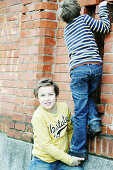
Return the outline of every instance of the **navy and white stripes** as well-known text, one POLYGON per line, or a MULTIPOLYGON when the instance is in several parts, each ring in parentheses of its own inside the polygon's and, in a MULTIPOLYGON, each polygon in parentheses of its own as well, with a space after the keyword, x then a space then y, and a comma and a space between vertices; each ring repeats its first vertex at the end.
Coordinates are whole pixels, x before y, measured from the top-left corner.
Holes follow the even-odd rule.
POLYGON ((67 24, 64 30, 64 37, 69 54, 70 60, 69 66, 70 64, 70 70, 74 67, 82 64, 89 63, 102 63, 101 57, 99 54, 98 48, 96 43, 95 40, 93 32, 103 33, 104 34, 109 32, 110 30, 109 12, 108 11, 106 6, 102 6, 99 8, 99 12, 100 20, 95 20, 91 17, 90 16, 85 14, 74 19, 71 23, 67 24))

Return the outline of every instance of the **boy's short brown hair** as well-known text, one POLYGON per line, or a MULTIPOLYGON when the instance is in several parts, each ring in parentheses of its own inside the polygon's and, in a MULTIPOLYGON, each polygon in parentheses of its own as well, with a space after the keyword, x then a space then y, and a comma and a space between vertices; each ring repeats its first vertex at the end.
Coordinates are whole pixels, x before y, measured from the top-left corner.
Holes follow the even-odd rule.
POLYGON ((69 23, 75 18, 79 16, 80 16, 80 10, 81 10, 80 6, 77 1, 78 0, 63 0, 62 2, 61 0, 59 11, 58 9, 58 14, 59 18, 67 23, 69 23))
POLYGON ((56 98, 59 94, 59 89, 58 85, 54 82, 53 81, 52 79, 48 78, 44 78, 40 80, 34 89, 33 94, 34 92, 35 97, 38 98, 38 92, 39 88, 49 86, 53 86, 54 87, 54 91, 56 95, 56 98))

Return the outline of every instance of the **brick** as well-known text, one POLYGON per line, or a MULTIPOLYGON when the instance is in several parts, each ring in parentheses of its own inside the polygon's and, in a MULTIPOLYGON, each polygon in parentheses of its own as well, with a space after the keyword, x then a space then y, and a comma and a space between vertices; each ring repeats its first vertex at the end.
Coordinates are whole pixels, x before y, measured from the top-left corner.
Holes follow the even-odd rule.
POLYGON ((28 9, 28 13, 29 12, 35 11, 35 4, 32 3, 27 5, 28 9))
MULTIPOLYGON (((28 65, 26 64, 19 64, 18 67, 18 71, 27 71, 28 69, 28 65)), ((21 53, 22 53, 22 52, 21 51, 21 53)))
POLYGON ((58 84, 60 91, 64 91, 67 90, 67 83, 63 82, 58 82, 58 84))
POLYGON ((48 77, 53 78, 53 74, 47 73, 37 73, 36 76, 36 80, 39 80, 44 77, 48 77))
POLYGON ((113 139, 109 139, 109 143, 108 152, 108 157, 113 158, 113 139))
POLYGON ((15 128, 16 130, 25 131, 25 124, 17 122, 15 124, 15 128))
POLYGON ((22 138, 21 137, 21 133, 18 131, 14 131, 10 129, 8 129, 7 136, 18 139, 22 138))
POLYGON ((108 126, 107 127, 107 134, 109 135, 113 135, 113 125, 112 124, 108 126))
POLYGON ((102 130, 102 134, 107 134, 107 126, 103 125, 101 126, 102 130))
POLYGON ((58 5, 54 3, 46 2, 39 2, 41 3, 37 3, 35 6, 36 11, 37 10, 39 10, 42 9, 40 10, 44 9, 53 10, 57 10, 58 9, 58 5))
POLYGON ((24 81, 18 81, 16 87, 21 88, 26 88, 26 82, 24 81))
POLYGON ((90 152, 96 153, 95 152, 95 137, 91 137, 93 138, 90 138, 90 152))
POLYGON ((54 58, 53 56, 45 55, 37 55, 39 56, 35 56, 34 59, 35 62, 44 63, 46 63, 53 64, 55 59, 54 58))
POLYGON ((5 21, 5 17, 4 16, 0 16, 0 23, 6 22, 5 21))
POLYGON ((21 139, 25 141, 32 142, 32 140, 33 134, 26 133, 22 133, 21 138, 21 139))
POLYGON ((102 138, 102 155, 107 156, 108 150, 108 142, 107 138, 102 138))
POLYGON ((16 120, 21 122, 22 120, 23 122, 24 115, 20 114, 15 114, 17 113, 13 114, 12 119, 12 120, 16 120))
POLYGON ((28 12, 28 7, 27 6, 23 6, 22 11, 23 14, 28 12))
POLYGON ((59 46, 56 50, 56 54, 59 55, 63 55, 67 54, 68 56, 68 52, 66 46, 62 47, 59 48, 59 46))
MULTIPOLYGON (((23 73, 23 77, 22 80, 30 80, 31 78, 31 77, 30 73, 26 72, 28 73, 23 73)), ((28 93, 27 92, 27 94, 28 94, 28 93)))
POLYGON ((106 107, 106 113, 111 114, 113 115, 113 105, 109 105, 109 103, 106 107))
POLYGON ((97 136, 96 139, 96 154, 99 155, 101 154, 101 149, 102 141, 102 137, 101 136, 97 136))
POLYGON ((45 54, 52 55, 53 53, 53 48, 49 47, 41 47, 41 45, 38 49, 38 53, 41 54, 45 54))
POLYGON ((47 19, 56 20, 56 14, 51 12, 42 11, 32 14, 32 20, 43 19, 47 19))
POLYGON ((27 88, 34 88, 36 86, 37 82, 35 81, 30 81, 28 82, 27 83, 27 88))
POLYGON ((112 43, 113 41, 113 32, 110 33, 105 36, 105 43, 112 43))
POLYGON ((0 9, 5 8, 7 6, 7 2, 5 1, 1 1, 0 4, 0 9))
POLYGON ((57 38, 61 38, 61 30, 57 30, 56 38, 57 36, 57 38))
POLYGON ((32 19, 32 15, 30 14, 26 14, 28 15, 23 15, 21 16, 22 22, 22 23, 25 22, 33 20, 32 19))
POLYGON ((45 71, 50 72, 52 71, 52 66, 51 65, 37 64, 29 64, 28 66, 28 70, 37 71, 42 71, 47 72, 45 71))
POLYGON ((112 54, 113 50, 113 46, 112 43, 108 43, 104 45, 104 51, 105 53, 109 52, 110 53, 111 52, 112 54))
POLYGON ((2 122, 0 122, 0 130, 2 133, 2 122))
POLYGON ((26 127, 26 132, 34 133, 33 132, 33 128, 31 124, 27 124, 26 127))
POLYGON ((31 123, 32 116, 30 115, 25 115, 25 119, 24 122, 31 123))
POLYGON ((68 105, 70 109, 72 115, 74 115, 74 104, 73 100, 71 101, 66 101, 66 102, 68 105))
POLYGON ((9 127, 10 129, 14 129, 15 125, 15 122, 11 120, 9 123, 9 127))
POLYGON ((67 65, 65 64, 66 65, 63 64, 61 65, 55 65, 54 72, 60 72, 58 73, 68 72, 67 65))
POLYGON ((59 100, 70 100, 71 99, 72 101, 71 92, 60 91, 60 93, 58 97, 59 100))
POLYGON ((10 0, 12 1, 8 1, 7 4, 9 6, 15 5, 23 2, 21 1, 23 0, 10 0))
MULTIPOLYGON (((57 0, 49 0, 52 2, 57 2, 57 0)), ((61 0, 58 1, 60 2, 61 0)))
POLYGON ((102 124, 108 125, 112 124, 112 121, 111 116, 103 115, 101 119, 102 120, 102 124))
MULTIPOLYGON (((15 112, 20 112, 22 114, 31 114, 31 116, 34 112, 34 108, 33 108, 26 106, 20 105, 22 106, 16 105, 14 109, 15 112)), ((34 97, 34 96, 33 95, 33 97, 34 97)))
POLYGON ((102 94, 100 98, 100 99, 102 103, 106 103, 113 104, 113 95, 106 94, 102 94))
POLYGON ((15 136, 13 134, 13 130, 9 129, 8 128, 7 135, 7 136, 11 137, 15 136))
POLYGON ((28 31, 24 30, 26 31, 21 31, 20 36, 21 38, 25 38, 29 37, 29 31, 28 31))
POLYGON ((60 21, 58 24, 58 29, 64 29, 67 24, 64 22, 60 21))
POLYGON ((57 27, 57 22, 50 21, 44 20, 39 20, 41 21, 36 21, 35 24, 34 28, 41 28, 39 27, 44 28, 56 29, 57 27))
POLYGON ((20 18, 20 14, 18 13, 16 14, 8 15, 7 17, 7 21, 12 21, 21 19, 20 18))
POLYGON ((89 0, 91 1, 87 0, 82 1, 84 0, 78 0, 78 1, 81 7, 82 6, 87 6, 99 4, 101 1, 99 0, 89 0))
POLYGON ((103 57, 103 61, 106 62, 113 63, 113 54, 111 53, 107 54, 106 52, 103 57))
POLYGON ((112 85, 106 84, 102 84, 101 87, 101 92, 104 93, 112 93, 112 85))
POLYGON ((53 38, 39 37, 35 39, 29 39, 26 43, 26 45, 30 45, 28 46, 33 45, 44 45, 51 46, 55 46, 56 42, 53 38))
POLYGON ((58 40, 57 38, 57 45, 58 47, 66 45, 65 44, 65 43, 64 39, 59 38, 58 40))
POLYGON ((109 74, 110 75, 104 75, 103 73, 102 79, 102 83, 109 83, 113 84, 113 76, 109 74))
POLYGON ((32 98, 27 98, 25 101, 25 105, 28 106, 34 106, 34 99, 32 98))
MULTIPOLYGON (((29 48, 27 47, 21 47, 19 51, 21 56, 22 55, 28 54, 28 52, 29 48)), ((24 66, 25 66, 25 65, 24 64, 24 66)))
POLYGON ((60 82, 62 79, 62 82, 69 82, 70 80, 70 76, 67 72, 67 75, 66 73, 62 73, 62 75, 61 73, 59 77, 59 74, 54 74, 54 78, 53 78, 55 82, 60 82))
POLYGON ((33 0, 22 0, 23 5, 26 5, 32 3, 33 0))
POLYGON ((54 31, 49 29, 40 28, 38 29, 30 30, 29 33, 30 31, 30 36, 29 34, 30 38, 32 35, 32 37, 37 36, 41 36, 39 35, 44 36, 51 37, 55 37, 55 32, 54 31))
POLYGON ((103 73, 112 73, 113 71, 113 70, 112 66, 113 68, 112 64, 104 64, 103 67, 103 73))
POLYGON ((111 31, 113 31, 113 23, 111 23, 111 31))

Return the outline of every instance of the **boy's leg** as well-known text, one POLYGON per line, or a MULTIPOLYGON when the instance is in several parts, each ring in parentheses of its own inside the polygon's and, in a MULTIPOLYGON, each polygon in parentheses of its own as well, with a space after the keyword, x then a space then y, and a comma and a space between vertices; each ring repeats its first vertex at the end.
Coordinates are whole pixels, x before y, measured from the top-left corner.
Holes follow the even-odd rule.
POLYGON ((53 170, 55 168, 56 164, 56 162, 51 163, 47 163, 34 156, 33 157, 28 168, 28 170, 53 170))
POLYGON ((101 77, 102 75, 102 65, 98 65, 94 64, 96 65, 89 65, 91 72, 89 87, 89 101, 88 99, 89 107, 88 122, 89 128, 88 133, 91 135, 95 135, 101 132, 100 124, 100 120, 101 120, 98 116, 98 112, 96 110, 96 104, 92 98, 92 93, 94 92, 98 85, 101 77))
POLYGON ((59 162, 56 168, 56 170, 58 169, 59 170, 83 170, 82 166, 78 166, 72 167, 60 161, 57 162, 59 162))
POLYGON ((86 148, 87 134, 87 125, 88 107, 88 92, 89 86, 88 88, 89 80, 89 70, 87 65, 82 65, 84 66, 79 66, 75 68, 75 69, 71 71, 71 87, 72 95, 75 105, 75 111, 74 109, 75 114, 73 115, 71 121, 72 119, 73 127, 73 134, 71 142, 71 147, 70 151, 76 154, 76 153, 80 153, 82 155, 87 152, 86 148))

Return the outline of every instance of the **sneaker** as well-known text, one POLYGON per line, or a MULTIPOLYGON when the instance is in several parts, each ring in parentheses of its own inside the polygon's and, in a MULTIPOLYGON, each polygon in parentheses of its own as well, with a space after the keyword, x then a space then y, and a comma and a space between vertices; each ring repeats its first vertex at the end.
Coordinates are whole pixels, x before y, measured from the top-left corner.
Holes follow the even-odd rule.
POLYGON ((86 153, 74 153, 70 151, 69 150, 69 154, 72 156, 83 158, 84 158, 84 162, 87 158, 88 160, 88 153, 84 152, 86 153))
POLYGON ((89 124, 89 128, 87 134, 88 132, 88 135, 92 136, 96 136, 100 134, 102 130, 101 131, 100 121, 93 121, 93 122, 89 124))

